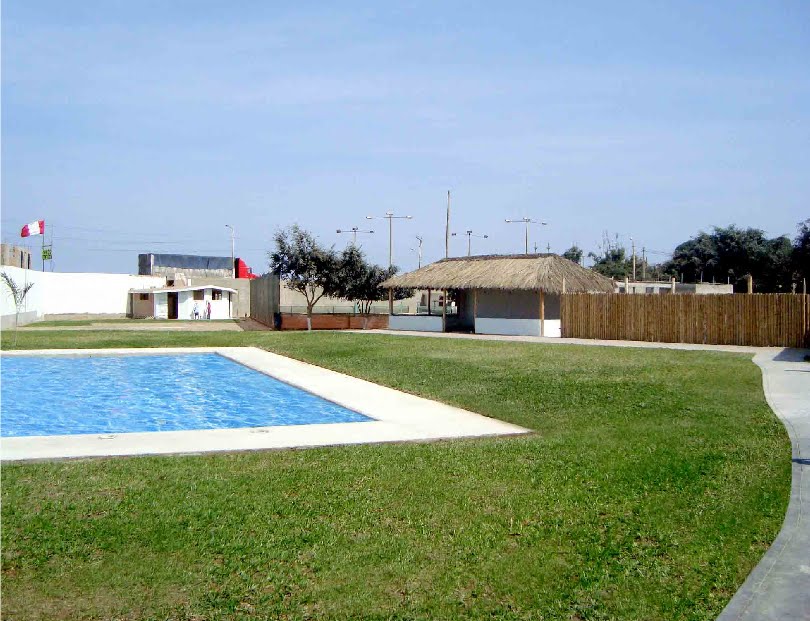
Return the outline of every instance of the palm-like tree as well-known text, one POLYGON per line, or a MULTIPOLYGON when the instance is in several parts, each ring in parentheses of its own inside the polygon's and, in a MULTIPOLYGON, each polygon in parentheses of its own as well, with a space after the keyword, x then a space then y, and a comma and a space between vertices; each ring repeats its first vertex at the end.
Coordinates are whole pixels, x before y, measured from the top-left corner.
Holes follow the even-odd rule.
POLYGON ((17 332, 19 312, 23 305, 26 295, 34 285, 34 283, 28 283, 21 287, 5 272, 0 272, 0 277, 10 291, 15 305, 15 329, 14 333, 15 337, 14 341, 14 345, 17 346, 17 332))

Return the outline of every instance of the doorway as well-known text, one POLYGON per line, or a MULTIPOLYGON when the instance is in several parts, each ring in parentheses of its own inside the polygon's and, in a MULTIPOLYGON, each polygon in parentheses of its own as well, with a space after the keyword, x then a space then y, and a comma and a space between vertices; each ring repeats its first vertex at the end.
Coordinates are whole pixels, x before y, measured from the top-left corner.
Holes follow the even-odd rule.
POLYGON ((168 319, 178 319, 178 292, 170 292, 167 294, 168 312, 168 319))

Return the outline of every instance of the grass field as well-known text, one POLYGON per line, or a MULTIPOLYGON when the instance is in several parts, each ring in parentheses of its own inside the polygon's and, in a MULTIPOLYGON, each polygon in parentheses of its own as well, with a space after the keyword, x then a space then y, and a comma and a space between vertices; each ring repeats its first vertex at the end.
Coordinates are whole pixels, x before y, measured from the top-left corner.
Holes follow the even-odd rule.
POLYGON ((20 332, 20 348, 254 345, 531 428, 536 432, 523 437, 198 456, 130 458, 5 465, 2 488, 2 605, 8 619, 562 619, 714 619, 778 532, 787 502, 790 480, 790 448, 786 434, 764 402, 759 371, 746 356, 714 353, 464 341, 326 333, 264 333, 50 332, 20 332))

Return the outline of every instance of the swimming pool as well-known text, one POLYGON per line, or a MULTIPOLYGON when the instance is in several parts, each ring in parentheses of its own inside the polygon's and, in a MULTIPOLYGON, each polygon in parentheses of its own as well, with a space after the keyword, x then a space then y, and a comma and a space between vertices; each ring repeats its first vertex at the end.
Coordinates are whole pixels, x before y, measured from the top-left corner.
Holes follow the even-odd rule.
POLYGON ((10 437, 124 433, 265 427, 372 421, 371 418, 256 371, 216 353, 185 353, 181 354, 66 356, 26 356, 4 357, 0 371, 2 383, 2 406, 0 422, 0 436, 10 437))

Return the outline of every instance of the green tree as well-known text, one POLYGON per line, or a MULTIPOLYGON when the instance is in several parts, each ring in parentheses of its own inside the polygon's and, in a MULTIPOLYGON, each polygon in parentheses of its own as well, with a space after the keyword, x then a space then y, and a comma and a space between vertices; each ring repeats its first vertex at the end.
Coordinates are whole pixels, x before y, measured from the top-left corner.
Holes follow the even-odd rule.
POLYGON ((583 250, 576 245, 574 245, 571 247, 562 254, 562 258, 563 257, 574 262, 574 263, 581 264, 583 256, 583 250))
POLYGON ((609 235, 606 231, 603 235, 603 241, 601 246, 600 253, 589 252, 588 255, 594 262, 591 269, 607 277, 621 280, 632 275, 632 260, 627 257, 626 250, 618 241, 618 235, 612 241, 609 235))
POLYGON ((278 231, 274 236, 275 250, 268 253, 271 272, 277 273, 287 287, 304 295, 307 307, 307 326, 310 331, 313 307, 324 295, 340 297, 340 261, 334 249, 322 247, 312 234, 295 225, 287 229, 278 231))
POLYGON ((803 279, 810 280, 810 218, 798 224, 798 230, 797 235, 793 242, 791 262, 793 271, 797 280, 801 281, 803 279))
MULTIPOLYGON (((380 286, 383 282, 397 273, 398 268, 394 266, 386 268, 368 262, 363 252, 352 244, 342 252, 340 260, 340 296, 357 304, 359 312, 366 315, 370 314, 372 305, 375 301, 382 301, 388 298, 388 290, 380 286)), ((394 299, 405 299, 411 295, 410 290, 394 289, 394 299)))
POLYGON ((17 346, 17 331, 20 311, 23 306, 26 297, 28 293, 34 285, 34 283, 29 283, 23 286, 18 285, 10 275, 4 271, 0 273, 0 277, 8 289, 15 305, 15 316, 14 345, 17 346))
POLYGON ((715 227, 711 233, 701 232, 691 239, 677 246, 670 261, 666 266, 666 270, 681 277, 687 282, 716 281, 723 282, 727 280, 735 285, 735 290, 746 291, 746 278, 750 273, 754 282, 755 290, 766 292, 790 291, 791 282, 791 268, 794 249, 786 235, 769 239, 762 230, 752 228, 740 229, 733 225, 728 227, 715 227))

